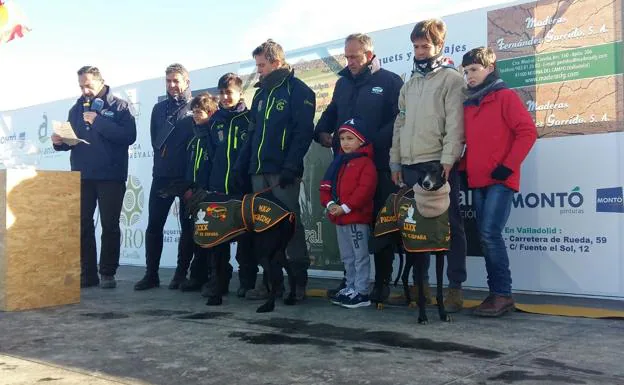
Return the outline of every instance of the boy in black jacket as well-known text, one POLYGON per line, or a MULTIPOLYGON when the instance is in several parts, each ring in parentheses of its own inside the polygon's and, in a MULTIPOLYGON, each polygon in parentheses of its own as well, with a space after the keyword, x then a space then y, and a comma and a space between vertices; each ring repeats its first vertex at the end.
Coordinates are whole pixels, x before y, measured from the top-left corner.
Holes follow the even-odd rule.
MULTIPOLYGON (((207 190, 214 192, 226 194, 240 194, 249 189, 248 182, 239 187, 232 176, 232 170, 240 150, 247 139, 247 134, 249 123, 248 110, 244 102, 241 98, 242 88, 242 79, 233 73, 226 73, 219 79, 218 84, 220 108, 211 118, 209 124, 209 134, 212 166, 207 190)), ((232 274, 232 267, 229 263, 230 255, 229 243, 225 243, 211 249, 210 265, 213 273, 201 294, 209 298, 207 305, 218 305, 222 303, 221 296, 228 292, 229 284, 232 274)), ((238 238, 237 253, 236 257, 239 264, 239 277, 241 285, 237 293, 241 297, 255 285, 255 277, 257 273, 257 263, 252 259, 249 238, 246 234, 238 238)))
MULTIPOLYGON (((212 166, 212 161, 213 156, 210 135, 210 119, 218 109, 217 98, 206 92, 198 95, 192 99, 190 106, 193 116, 193 130, 194 136, 187 145, 187 157, 186 180, 194 183, 202 189, 209 190, 209 182, 212 166)), ((181 291, 198 291, 208 281, 209 269, 207 263, 209 251, 194 244, 194 257, 190 269, 190 278, 179 285, 181 291)))

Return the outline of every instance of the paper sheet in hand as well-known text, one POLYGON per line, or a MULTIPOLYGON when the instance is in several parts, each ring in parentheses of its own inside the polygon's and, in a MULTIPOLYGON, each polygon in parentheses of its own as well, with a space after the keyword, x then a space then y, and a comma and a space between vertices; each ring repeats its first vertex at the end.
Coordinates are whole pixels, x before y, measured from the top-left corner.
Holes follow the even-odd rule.
POLYGON ((71 146, 75 145, 81 142, 88 144, 90 143, 86 141, 77 137, 74 131, 69 122, 63 122, 53 121, 52 123, 53 131, 62 138, 63 142, 71 146))

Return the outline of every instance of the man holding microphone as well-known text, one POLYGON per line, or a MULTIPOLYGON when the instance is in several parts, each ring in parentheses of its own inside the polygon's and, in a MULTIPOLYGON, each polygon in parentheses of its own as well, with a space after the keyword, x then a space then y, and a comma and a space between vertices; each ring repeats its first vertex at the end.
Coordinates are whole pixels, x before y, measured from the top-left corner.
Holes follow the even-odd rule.
POLYGON ((86 141, 71 145, 63 142, 63 138, 55 133, 51 137, 54 149, 58 151, 71 151, 70 158, 71 170, 81 172, 81 288, 99 285, 103 288, 116 288, 115 274, 119 265, 121 232, 119 222, 128 171, 128 147, 136 141, 136 124, 127 102, 112 95, 109 86, 105 85, 99 69, 92 66, 83 66, 77 73, 82 95, 70 109, 68 119, 77 137, 86 141), (98 205, 102 229, 99 271, 102 280, 98 276, 95 230, 93 216, 98 205))

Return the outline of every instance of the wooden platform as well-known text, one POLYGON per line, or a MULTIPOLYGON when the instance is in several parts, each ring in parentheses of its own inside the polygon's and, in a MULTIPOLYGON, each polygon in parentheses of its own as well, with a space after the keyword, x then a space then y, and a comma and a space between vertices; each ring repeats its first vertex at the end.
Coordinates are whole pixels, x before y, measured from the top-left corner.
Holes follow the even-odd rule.
POLYGON ((50 171, 41 171, 22 169, 0 170, 0 310, 7 311, 22 310, 76 303, 80 302, 80 174, 76 172, 50 171))

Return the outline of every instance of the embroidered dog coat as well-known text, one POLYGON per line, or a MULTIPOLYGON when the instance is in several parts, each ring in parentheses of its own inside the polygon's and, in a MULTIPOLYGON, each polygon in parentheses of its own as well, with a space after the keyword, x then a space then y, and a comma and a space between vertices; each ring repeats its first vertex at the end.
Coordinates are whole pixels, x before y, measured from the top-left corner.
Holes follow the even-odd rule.
POLYGON ((450 228, 448 216, 448 208, 439 215, 434 217, 424 217, 419 212, 412 188, 406 187, 395 193, 390 194, 377 216, 373 235, 378 237, 395 232, 400 232, 404 249, 409 252, 443 251, 449 249, 450 235, 450 228))
POLYGON ((257 193, 255 194, 248 194, 240 198, 217 194, 210 194, 208 200, 200 203, 193 217, 194 221, 194 240, 199 246, 207 248, 229 241, 246 231, 262 232, 267 230, 286 219, 294 223, 295 218, 294 214, 286 209, 273 197, 268 193, 257 193))

